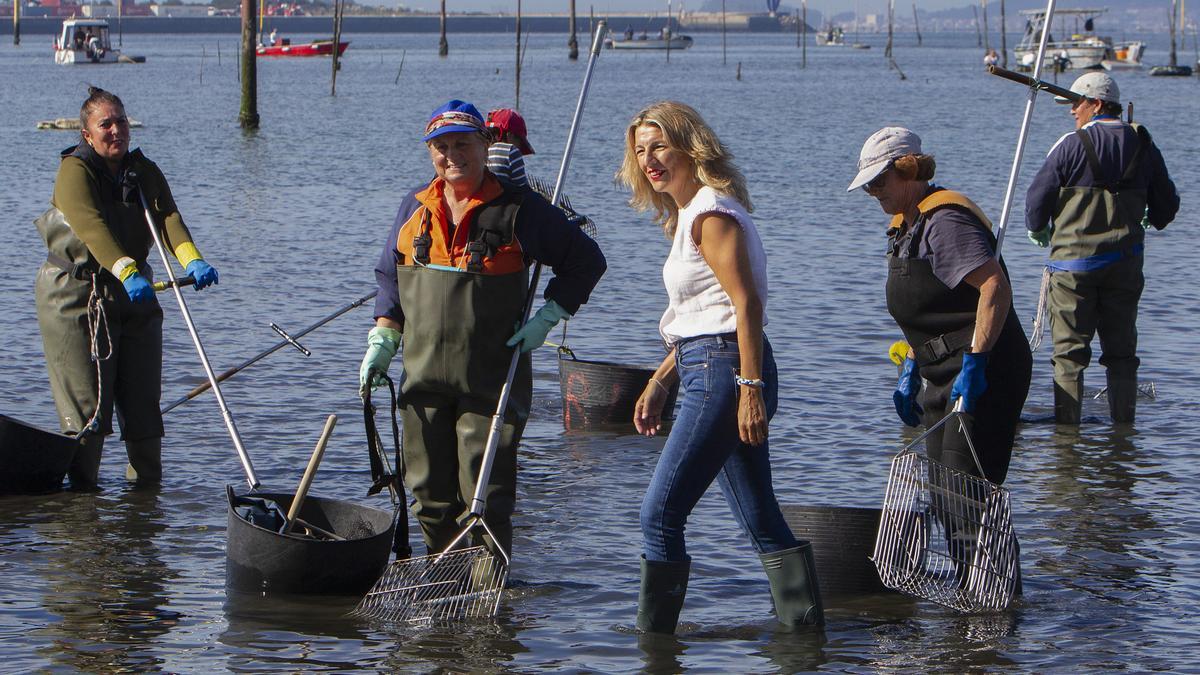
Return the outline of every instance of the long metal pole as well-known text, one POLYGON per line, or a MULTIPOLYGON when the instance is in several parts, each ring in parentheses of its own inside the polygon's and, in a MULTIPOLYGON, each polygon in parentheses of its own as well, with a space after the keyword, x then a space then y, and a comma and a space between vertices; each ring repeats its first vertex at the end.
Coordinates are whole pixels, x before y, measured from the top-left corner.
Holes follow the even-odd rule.
MULTIPOLYGON (((521 351, 519 347, 514 349, 507 375, 492 422, 471 505, 471 514, 482 516, 485 506, 484 496, 494 461, 494 455, 500 439, 500 433, 521 351)), ((602 20, 597 23, 587 67, 571 125, 566 145, 550 203, 557 204, 560 196, 575 142, 593 72, 607 29, 606 21, 602 20)), ((536 293, 542 264, 538 262, 534 266, 521 322, 522 325, 528 321, 536 293)))
MULTIPOLYGON (((250 458, 243 445, 231 413, 226 404, 189 311, 179 285, 173 285, 173 290, 181 312, 201 362, 211 384, 228 430, 240 459, 251 489, 259 489, 260 483, 255 474, 250 458)), ((139 196, 143 207, 145 219, 157 251, 169 278, 173 276, 170 262, 148 202, 143 192, 139 189, 139 196)))

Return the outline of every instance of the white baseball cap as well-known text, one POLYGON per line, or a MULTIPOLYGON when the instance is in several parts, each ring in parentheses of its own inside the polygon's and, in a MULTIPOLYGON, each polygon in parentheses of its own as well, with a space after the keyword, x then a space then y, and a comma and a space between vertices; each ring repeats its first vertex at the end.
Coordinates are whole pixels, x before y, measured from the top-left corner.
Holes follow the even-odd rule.
MULTIPOLYGON (((1070 88, 1071 91, 1089 98, 1106 102, 1119 103, 1121 99, 1117 83, 1111 76, 1103 72, 1089 72, 1077 78, 1070 88)), ((1070 103, 1070 99, 1056 96, 1054 100, 1059 103, 1070 103)))
POLYGON ((895 159, 912 154, 921 154, 921 140, 914 132, 902 127, 885 127, 871 135, 863 145, 858 162, 858 172, 847 189, 848 193, 858 189, 883 173, 895 159))

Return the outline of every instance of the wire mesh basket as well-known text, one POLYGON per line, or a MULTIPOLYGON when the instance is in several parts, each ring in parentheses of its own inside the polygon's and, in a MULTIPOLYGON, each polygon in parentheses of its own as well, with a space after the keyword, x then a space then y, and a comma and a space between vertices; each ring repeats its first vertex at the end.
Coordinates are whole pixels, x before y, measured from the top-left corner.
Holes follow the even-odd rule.
POLYGON ((354 610, 353 615, 400 623, 428 625, 435 622, 475 618, 489 618, 496 615, 508 572, 507 560, 501 561, 482 545, 469 548, 393 562, 354 610))
MULTIPOLYGON (((1012 520, 1009 490, 977 476, 938 463, 915 449, 930 435, 953 418, 961 424, 961 412, 952 412, 903 449, 892 461, 873 559, 884 586, 964 612, 996 611, 1006 609, 1016 593, 1019 576, 1019 547, 1012 520)), ((962 428, 980 474, 984 474, 968 431, 962 428)))

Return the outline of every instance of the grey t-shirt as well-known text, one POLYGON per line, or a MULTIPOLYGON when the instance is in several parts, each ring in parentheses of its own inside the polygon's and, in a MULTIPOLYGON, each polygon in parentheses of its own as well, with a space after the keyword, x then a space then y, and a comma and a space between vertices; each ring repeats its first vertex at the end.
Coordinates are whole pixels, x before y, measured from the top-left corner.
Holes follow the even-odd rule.
MULTIPOLYGON (((967 275, 994 257, 994 251, 989 235, 976 217, 964 209, 953 206, 947 206, 936 210, 924 219, 924 236, 917 248, 916 258, 929 259, 934 275, 950 289, 957 287, 967 275)), ((909 257, 910 241, 915 228, 911 228, 893 241, 891 251, 898 257, 909 257)))

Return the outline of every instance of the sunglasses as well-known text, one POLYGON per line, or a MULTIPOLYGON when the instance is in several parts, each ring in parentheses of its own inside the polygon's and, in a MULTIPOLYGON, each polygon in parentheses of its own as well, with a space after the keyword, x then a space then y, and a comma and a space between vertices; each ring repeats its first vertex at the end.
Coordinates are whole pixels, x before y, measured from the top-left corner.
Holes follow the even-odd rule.
POLYGON ((894 162, 890 162, 876 177, 863 185, 863 190, 869 192, 881 189, 886 181, 887 173, 893 168, 894 162))

